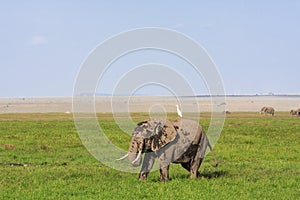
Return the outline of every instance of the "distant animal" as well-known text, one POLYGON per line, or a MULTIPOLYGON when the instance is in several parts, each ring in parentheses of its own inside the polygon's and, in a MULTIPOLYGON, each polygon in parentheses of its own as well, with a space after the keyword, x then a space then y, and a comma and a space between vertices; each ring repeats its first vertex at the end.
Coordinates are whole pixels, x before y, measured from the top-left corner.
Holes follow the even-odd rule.
POLYGON ((231 114, 231 112, 227 110, 228 111, 223 111, 223 114, 231 114))
POLYGON ((273 117, 275 113, 275 109, 273 107, 269 107, 263 106, 265 107, 261 108, 260 114, 271 114, 273 117))
POLYGON ((290 111, 290 115, 293 116, 300 116, 300 108, 296 110, 291 109, 293 110, 290 111))
POLYGON ((176 105, 177 111, 178 116, 181 118, 182 118, 182 114, 181 110, 180 110, 178 105, 176 105))

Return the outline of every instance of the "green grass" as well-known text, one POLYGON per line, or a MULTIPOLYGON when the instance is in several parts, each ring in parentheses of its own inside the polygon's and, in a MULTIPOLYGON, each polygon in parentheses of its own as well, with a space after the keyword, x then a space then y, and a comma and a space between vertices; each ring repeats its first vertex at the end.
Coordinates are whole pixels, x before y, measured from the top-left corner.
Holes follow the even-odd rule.
MULTIPOLYGON (((275 117, 261 116, 257 113, 235 113, 228 115, 220 138, 215 146, 215 151, 221 163, 216 168, 211 165, 213 160, 210 154, 205 158, 200 169, 202 177, 190 181, 188 172, 178 165, 172 164, 170 170, 170 183, 159 183, 159 171, 151 172, 148 180, 141 182, 137 180, 137 174, 125 173, 108 168, 91 156, 83 146, 78 136, 71 115, 55 113, 52 114, 0 114, 0 199, 296 199, 300 197, 300 146, 299 142, 300 136, 300 118, 290 116, 286 113, 278 113, 275 117), (28 166, 9 166, 8 163, 26 163, 28 166)), ((119 129, 113 120, 111 114, 98 114, 101 126, 113 142, 124 149, 128 148, 130 137, 119 129)), ((136 122, 149 118, 145 113, 133 113, 132 117, 136 122)), ((200 120, 206 131, 209 124, 209 113, 200 120)), ((172 119, 176 115, 170 115, 172 119)))

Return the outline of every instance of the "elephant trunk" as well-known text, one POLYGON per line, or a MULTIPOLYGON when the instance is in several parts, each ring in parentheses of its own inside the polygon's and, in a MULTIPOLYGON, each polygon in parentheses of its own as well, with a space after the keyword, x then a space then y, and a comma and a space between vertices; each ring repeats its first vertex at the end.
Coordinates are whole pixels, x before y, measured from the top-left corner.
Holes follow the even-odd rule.
POLYGON ((129 161, 131 162, 132 166, 137 167, 141 165, 142 161, 142 156, 141 156, 143 148, 143 138, 132 137, 129 150, 128 157, 129 161))

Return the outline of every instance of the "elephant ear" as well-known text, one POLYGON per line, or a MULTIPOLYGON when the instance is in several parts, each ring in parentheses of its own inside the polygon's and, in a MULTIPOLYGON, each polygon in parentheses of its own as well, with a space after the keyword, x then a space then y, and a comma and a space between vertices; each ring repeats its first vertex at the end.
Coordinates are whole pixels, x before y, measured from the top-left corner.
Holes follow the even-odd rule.
POLYGON ((164 123, 162 122, 158 123, 155 129, 154 133, 155 133, 151 138, 151 149, 152 151, 156 151, 167 145, 167 144, 171 142, 176 138, 177 134, 177 132, 172 122, 168 121, 164 122, 164 123))

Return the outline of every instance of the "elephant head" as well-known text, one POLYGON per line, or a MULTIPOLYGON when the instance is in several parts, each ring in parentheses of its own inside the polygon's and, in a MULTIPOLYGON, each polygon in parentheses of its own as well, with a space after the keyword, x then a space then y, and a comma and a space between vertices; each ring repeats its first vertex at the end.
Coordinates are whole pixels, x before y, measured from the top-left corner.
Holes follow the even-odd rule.
POLYGON ((299 117, 300 113, 300 109, 294 110, 292 109, 290 112, 290 113, 293 117, 293 115, 298 115, 299 117))
POLYGON ((290 112, 291 115, 295 115, 296 113, 296 111, 292 109, 290 112))
POLYGON ((175 139, 177 135, 177 131, 171 121, 164 121, 159 120, 155 121, 144 121, 139 123, 132 132, 132 136, 128 154, 127 154, 118 160, 125 159, 128 155, 129 160, 134 167, 140 166, 142 162, 142 158, 141 154, 149 152, 155 152, 159 150, 175 139))
POLYGON ((260 113, 261 114, 262 114, 267 110, 267 106, 266 108, 265 106, 261 108, 260 113))

